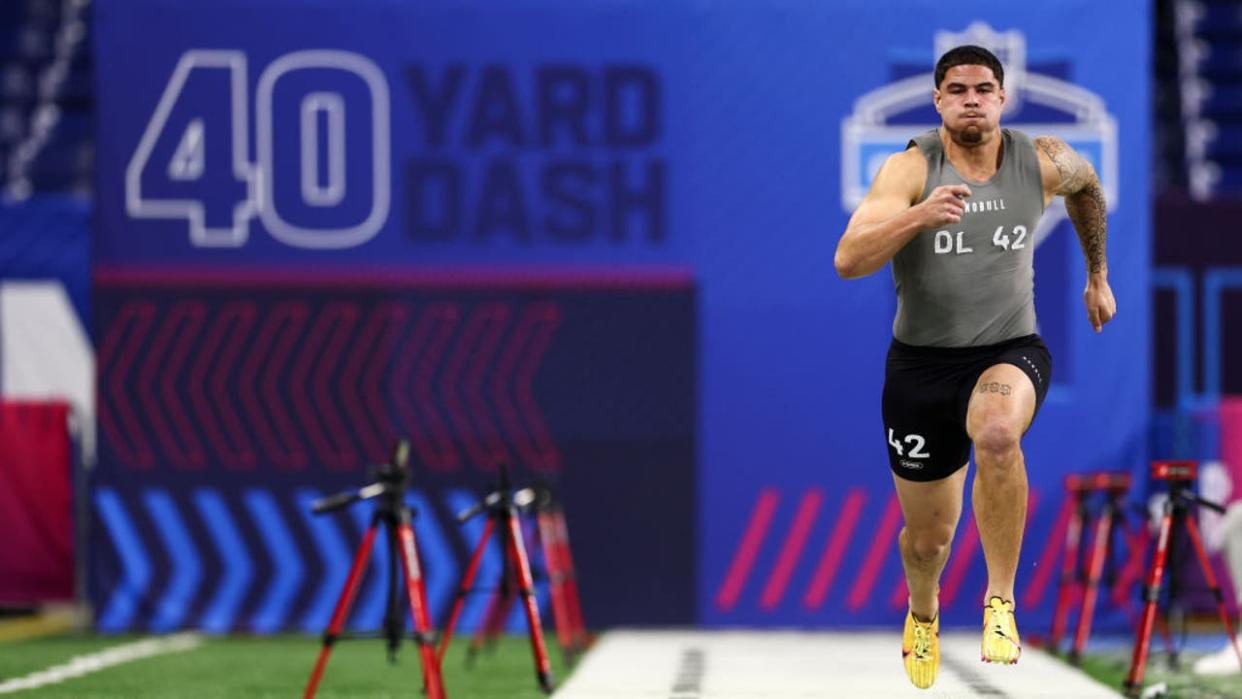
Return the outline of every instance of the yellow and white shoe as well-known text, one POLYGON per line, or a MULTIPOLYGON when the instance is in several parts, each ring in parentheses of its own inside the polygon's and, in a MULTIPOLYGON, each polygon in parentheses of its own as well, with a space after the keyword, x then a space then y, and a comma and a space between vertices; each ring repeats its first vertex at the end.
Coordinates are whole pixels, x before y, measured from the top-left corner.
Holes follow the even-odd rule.
POLYGON ((908 677, 916 687, 924 689, 931 687, 936 678, 940 659, 939 644, 939 616, 929 622, 922 622, 916 619, 911 611, 908 611, 904 627, 902 648, 903 662, 908 677))
POLYGON ((1013 614, 1014 602, 1002 600, 999 596, 992 596, 984 610, 984 617, 981 658, 985 662, 991 663, 1012 664, 1016 663, 1021 653, 1021 643, 1013 614))

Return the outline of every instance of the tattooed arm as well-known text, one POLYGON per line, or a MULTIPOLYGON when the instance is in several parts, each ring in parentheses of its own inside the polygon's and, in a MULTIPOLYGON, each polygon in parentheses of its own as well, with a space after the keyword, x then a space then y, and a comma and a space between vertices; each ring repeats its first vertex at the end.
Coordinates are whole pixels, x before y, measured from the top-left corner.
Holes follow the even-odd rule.
POLYGON ((1106 203, 1101 185, 1092 166, 1061 139, 1050 136, 1039 136, 1034 141, 1039 159, 1046 203, 1055 195, 1064 195, 1066 210, 1077 234, 1087 265, 1088 278, 1084 299, 1089 321, 1097 333, 1116 314, 1116 303, 1107 280, 1106 235, 1106 203))

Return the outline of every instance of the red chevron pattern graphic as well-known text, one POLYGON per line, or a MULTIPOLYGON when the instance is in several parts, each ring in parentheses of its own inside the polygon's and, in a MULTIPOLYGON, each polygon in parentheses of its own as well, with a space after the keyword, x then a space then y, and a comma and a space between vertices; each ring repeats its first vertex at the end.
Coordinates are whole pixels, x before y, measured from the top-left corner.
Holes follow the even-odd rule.
POLYGON ((344 415, 348 422, 348 430, 359 442, 361 460, 375 462, 384 459, 383 448, 367 415, 363 397, 360 390, 363 367, 369 349, 375 342, 378 330, 374 311, 347 345, 348 355, 338 377, 337 384, 344 415))
POLYGON ((316 317, 309 335, 300 348, 289 384, 293 405, 314 451, 322 462, 334 469, 349 470, 360 465, 358 455, 349 445, 349 437, 345 432, 343 419, 338 411, 339 405, 331 394, 329 384, 334 370, 358 315, 357 306, 341 303, 329 303, 316 317))
POLYGON ((136 468, 152 468, 155 464, 155 455, 139 423, 135 408, 128 400, 130 393, 126 384, 127 377, 154 318, 155 308, 152 303, 139 301, 124 304, 100 343, 98 362, 100 377, 99 417, 102 434, 122 461, 136 468))
POLYGON ((228 378, 236 365, 244 339, 254 325, 258 314, 254 304, 242 302, 228 305, 219 312, 200 349, 189 378, 191 388, 189 395, 197 419, 217 459, 228 468, 254 468, 257 462, 255 449, 235 411, 225 410, 217 411, 212 407, 229 405, 228 378), (208 376, 212 362, 218 357, 208 385, 208 376))
POLYGON ((535 400, 533 389, 535 378, 552 343, 552 339, 563 318, 563 314, 559 306, 551 303, 531 305, 529 312, 536 327, 531 346, 520 362, 517 380, 513 383, 515 396, 521 415, 525 417, 529 429, 546 471, 555 472, 562 467, 561 457, 535 400))
POLYGON ((182 402, 177 395, 174 380, 203 322, 205 311, 201 303, 185 303, 174 306, 164 317, 157 331, 150 351, 143 357, 137 373, 137 393, 156 438, 170 462, 178 468, 202 468, 205 463, 205 457, 184 413, 182 402))
POLYGON ((287 365, 301 331, 306 324, 310 312, 307 306, 301 303, 283 303, 277 305, 264 329, 272 334, 263 336, 264 352, 254 352, 253 376, 257 379, 270 342, 270 352, 260 386, 263 394, 263 403, 255 402, 252 417, 257 422, 264 422, 263 415, 270 417, 274 429, 267 441, 269 457, 277 467, 298 469, 306 467, 308 455, 297 436, 293 421, 280 391, 280 372, 287 365), (279 442, 274 434, 279 432, 279 442), (276 335, 283 328, 283 334, 276 335))
POLYGON ((385 371, 393 357, 403 330, 410 317, 410 311, 399 304, 383 304, 374 309, 371 324, 384 328, 373 351, 368 349, 366 344, 359 344, 358 354, 366 357, 366 367, 364 377, 360 390, 367 407, 365 417, 360 413, 357 417, 357 422, 377 425, 379 443, 371 445, 368 455, 370 461, 379 461, 386 457, 389 447, 397 437, 398 432, 391 415, 383 400, 384 392, 383 380, 385 371))
POLYGON ((350 471, 383 459, 396 435, 409 435, 422 465, 439 472, 467 467, 490 470, 503 460, 539 472, 559 469, 562 459, 536 400, 534 382, 563 316, 558 304, 551 302, 409 303, 287 299, 265 304, 242 299, 217 304, 203 299, 164 300, 137 298, 125 301, 101 333, 99 361, 100 422, 104 440, 121 462, 132 468, 202 469, 212 462, 229 469, 304 469, 314 462, 334 470, 350 471))
MULTIPOLYGON (((495 330, 488 335, 476 356, 476 361, 489 362, 495 351, 495 341, 507 322, 506 309, 501 304, 487 304, 477 307, 468 317, 447 361, 440 382, 442 399, 456 432, 463 436, 462 442, 468 458, 483 467, 490 467, 507 457, 502 447, 497 442, 495 431, 483 410, 478 432, 468 418, 464 402, 459 390, 462 384, 465 367, 480 337, 489 325, 495 330)), ((471 400, 471 408, 478 402, 471 400)))
POLYGON ((430 306, 417 321, 409 342, 409 349, 398 365, 397 373, 392 386, 403 422, 402 428, 413 436, 414 447, 422 459, 432 470, 449 471, 458 467, 460 458, 437 409, 437 403, 432 390, 431 381, 458 322, 458 309, 455 304, 437 303, 430 306), (414 401, 410 400, 409 374, 416 366, 417 370, 412 388, 414 401))

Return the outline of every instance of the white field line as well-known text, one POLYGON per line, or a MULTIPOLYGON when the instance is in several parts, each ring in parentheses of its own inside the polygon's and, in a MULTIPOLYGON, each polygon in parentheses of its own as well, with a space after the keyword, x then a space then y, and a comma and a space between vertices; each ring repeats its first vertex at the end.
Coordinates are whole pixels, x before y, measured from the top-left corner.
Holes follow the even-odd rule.
POLYGON ((201 644, 202 637, 196 632, 185 632, 162 637, 150 638, 117 646, 91 654, 73 657, 69 662, 58 665, 17 678, 0 681, 0 694, 14 693, 62 682, 128 662, 163 654, 193 649, 201 644))

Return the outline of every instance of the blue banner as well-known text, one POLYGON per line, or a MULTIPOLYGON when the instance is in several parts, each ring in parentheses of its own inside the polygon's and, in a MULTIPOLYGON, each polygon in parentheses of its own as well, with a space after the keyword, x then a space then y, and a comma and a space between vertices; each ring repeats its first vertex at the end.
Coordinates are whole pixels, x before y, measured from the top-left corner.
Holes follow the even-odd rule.
MULTIPOLYGON (((894 538, 899 527, 878 403, 895 300, 887 270, 851 283, 836 278, 832 264, 835 243, 883 157, 938 121, 931 105, 932 69, 938 53, 959 42, 990 45, 1006 63, 1007 126, 1065 138, 1096 165, 1109 200, 1109 268, 1120 311, 1101 336, 1090 331, 1081 302, 1085 266, 1062 206, 1055 203, 1034 235, 1039 326, 1054 355, 1054 386, 1025 444, 1033 499, 1017 594, 1029 624, 1046 623, 1051 608, 1063 515, 1061 479, 1067 472, 1131 468, 1142 462, 1148 410, 1148 8, 1144 2, 1126 11, 1082 0, 1058 0, 1022 10, 988 3, 742 2, 393 1, 330 2, 111 0, 96 6, 100 181, 94 254, 101 281, 175 283, 184 277, 244 288, 257 278, 341 287, 340 280, 456 285, 613 280, 629 288, 694 287, 693 337, 677 324, 588 322, 606 343, 695 349, 686 380, 670 387, 658 364, 626 380, 664 396, 681 389, 694 417, 672 430, 693 440, 693 476, 695 503, 692 524, 678 503, 655 498, 644 512, 678 540, 693 540, 693 595, 675 596, 681 617, 712 625, 868 625, 900 622, 904 591, 894 538)), ((946 624, 976 624, 984 563, 967 510, 946 575, 946 624)), ((570 390, 555 383, 597 371, 588 357, 542 384, 539 402, 549 412, 570 390)), ((643 604, 617 592, 585 603, 622 611, 608 618, 641 618, 643 604)), ((607 579, 619 563, 601 548, 581 572, 584 581, 607 579)), ((634 435, 621 423, 590 427, 622 450, 634 435)), ((657 492, 663 460, 688 453, 680 445, 644 464, 657 492)), ((576 515, 599 518, 645 501, 640 496, 576 515)), ((593 484, 600 471, 566 460, 565 474, 593 484)), ((680 582, 653 567, 651 589, 680 582)), ((228 598, 210 602, 212 611, 236 608, 228 598)), ((586 417, 565 407, 565 419, 580 425, 586 417)), ((631 387, 599 378, 610 392, 631 387)), ((549 440, 573 440, 552 426, 549 440)))

